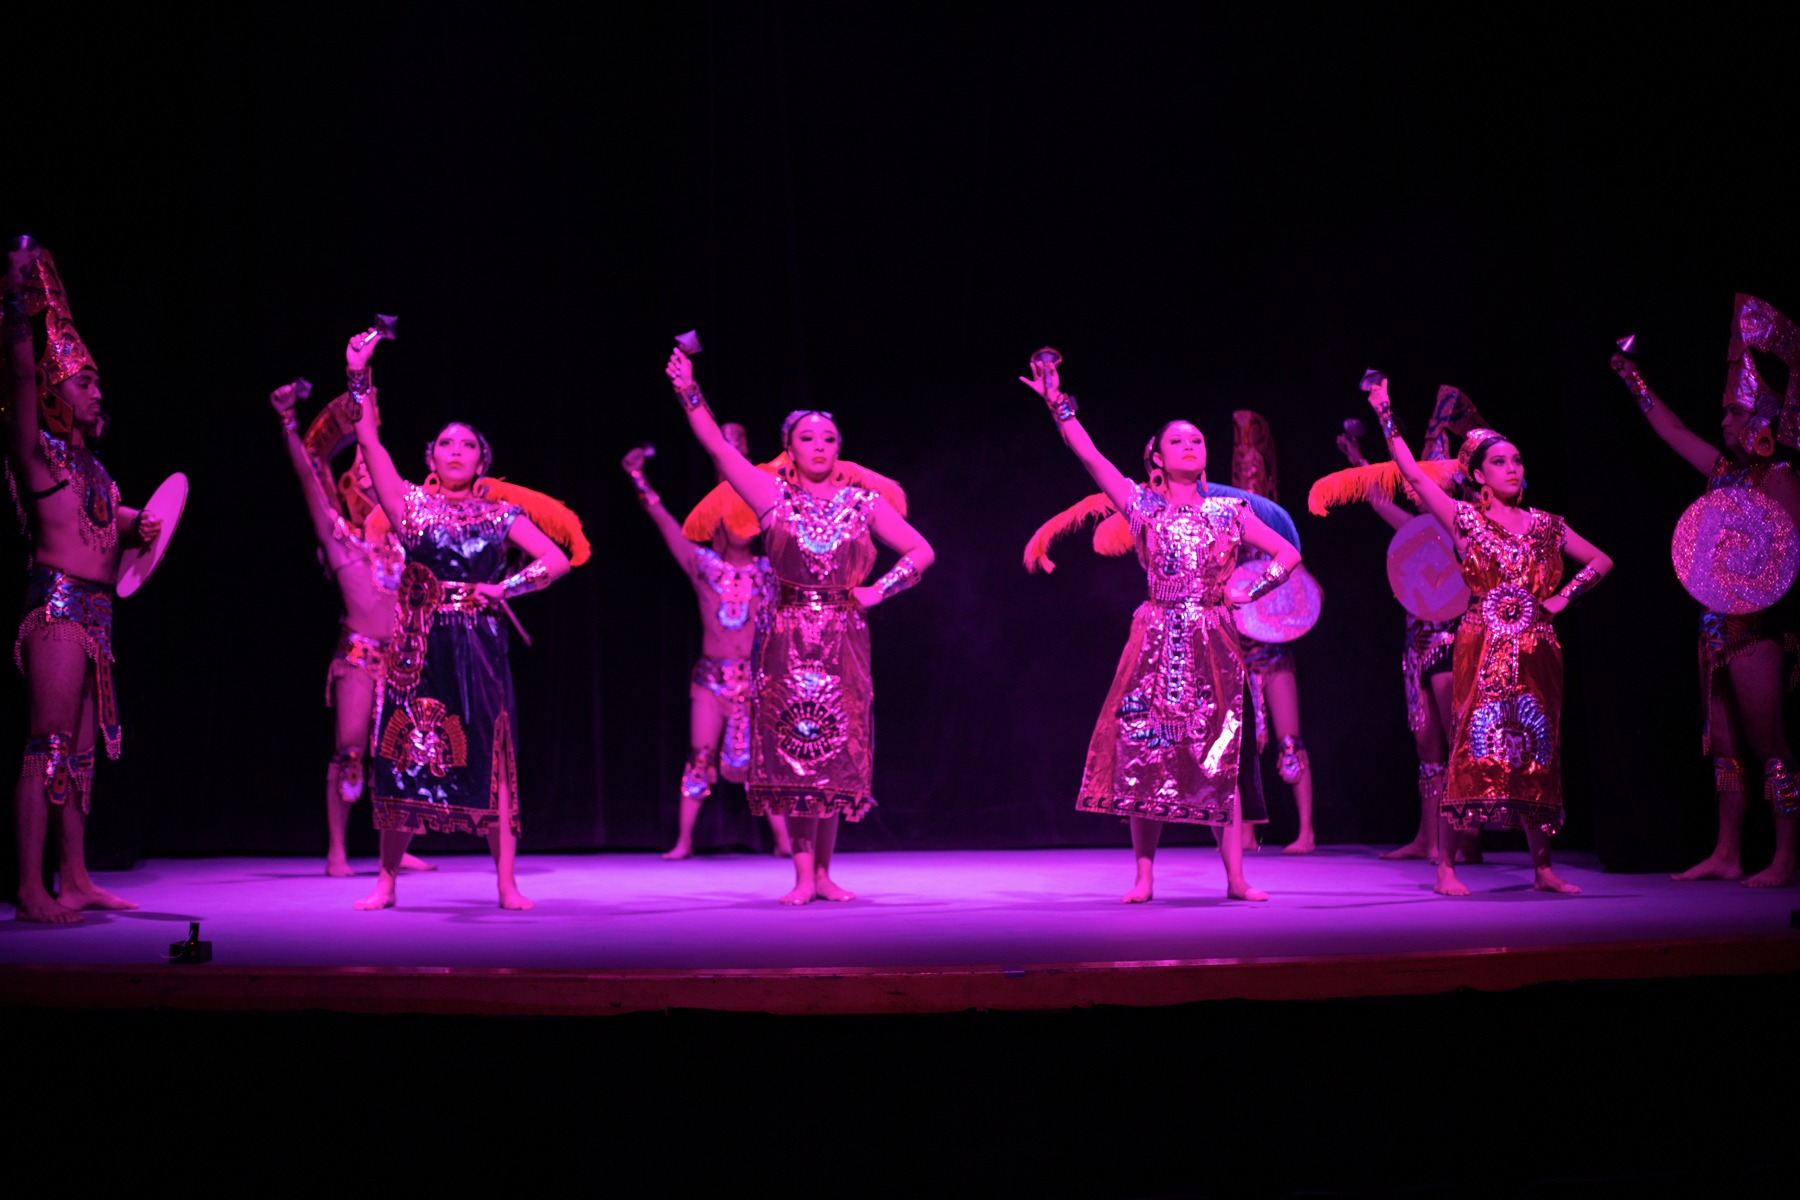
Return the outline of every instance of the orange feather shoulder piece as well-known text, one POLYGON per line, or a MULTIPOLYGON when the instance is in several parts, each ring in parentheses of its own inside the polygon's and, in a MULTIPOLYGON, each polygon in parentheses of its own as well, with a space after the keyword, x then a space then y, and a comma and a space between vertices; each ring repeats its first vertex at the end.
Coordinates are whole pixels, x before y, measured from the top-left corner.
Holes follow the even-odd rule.
MULTIPOLYGON (((749 539, 761 532, 757 517, 728 482, 721 482, 696 505, 683 522, 682 534, 691 541, 708 543, 722 525, 741 538, 749 539)), ((907 497, 902 487, 895 481, 857 463, 841 459, 838 464, 838 476, 844 483, 877 492, 903 519, 907 513, 907 497)), ((785 452, 770 461, 758 465, 759 469, 772 474, 780 474, 791 466, 791 458, 785 452)))
POLYGON ((1056 567, 1049 554, 1050 547, 1057 541, 1074 533, 1090 520, 1098 519, 1100 523, 1095 532, 1094 547, 1097 552, 1110 555, 1123 554, 1131 548, 1129 526, 1125 527, 1125 544, 1123 549, 1110 549, 1113 537, 1102 538, 1117 516, 1121 525, 1125 523, 1108 497, 1101 492, 1089 496, 1045 522, 1032 536, 1025 549, 1023 561, 1027 571, 1053 573, 1056 567))
POLYGON ((536 527, 552 539, 568 555, 571 567, 581 566, 591 558, 591 546, 584 533, 581 520, 575 512, 564 503, 545 494, 501 479, 484 477, 476 483, 475 492, 480 497, 520 507, 536 527))
MULTIPOLYGON (((1331 473, 1314 482, 1308 494, 1308 510, 1319 517, 1327 516, 1330 508, 1365 501, 1377 491, 1391 498, 1401 490, 1411 499, 1418 500, 1401 476, 1398 466, 1390 462, 1350 468, 1331 473)), ((1421 471, 1442 489, 1451 490, 1458 473, 1456 460, 1430 460, 1417 463, 1421 471)))

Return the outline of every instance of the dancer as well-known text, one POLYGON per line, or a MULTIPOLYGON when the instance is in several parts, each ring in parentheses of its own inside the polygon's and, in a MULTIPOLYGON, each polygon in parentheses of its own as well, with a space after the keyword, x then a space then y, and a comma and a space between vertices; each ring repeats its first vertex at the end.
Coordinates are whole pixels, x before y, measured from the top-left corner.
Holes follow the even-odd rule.
MULTIPOLYGON (((1164 821, 1214 825, 1230 898, 1261 901, 1268 895, 1250 886, 1243 873, 1241 833, 1245 815, 1240 787, 1245 671, 1230 611, 1283 583, 1300 563, 1299 551, 1257 517, 1246 500, 1208 495, 1205 438, 1191 422, 1174 420, 1157 432, 1146 457, 1149 486, 1132 483, 1100 453, 1076 416, 1076 399, 1060 390, 1059 355, 1047 350, 1033 356, 1025 383, 1045 400, 1067 445, 1100 487, 1112 512, 1096 533, 1096 546, 1105 552, 1125 535, 1146 570, 1150 597, 1133 614, 1130 634, 1090 743, 1077 810, 1129 817, 1137 877, 1124 903, 1152 900, 1154 859, 1164 821), (1269 567, 1250 588, 1227 584, 1244 543, 1270 557, 1269 567)), ((1042 529, 1026 554, 1030 565, 1035 547, 1048 542, 1042 529)), ((1104 507, 1087 505, 1094 516, 1104 507)))
MULTIPOLYGON (((720 773, 731 783, 744 783, 750 757, 751 654, 756 633, 770 606, 774 578, 767 558, 755 553, 756 525, 748 513, 748 529, 732 525, 715 512, 709 521, 704 500, 687 521, 707 528, 691 537, 666 509, 646 478, 644 467, 653 450, 641 446, 627 453, 622 464, 650 518, 696 591, 703 633, 702 656, 694 667, 690 684, 690 752, 681 776, 677 841, 662 858, 675 861, 693 856, 692 835, 701 809, 720 773)), ((785 817, 771 812, 768 818, 778 856, 791 856, 785 817)), ((723 436, 747 458, 749 441, 741 425, 730 423, 722 427, 723 436)))
MULTIPOLYGON (((574 515, 547 497, 486 477, 493 460, 486 438, 468 423, 450 422, 426 446, 427 483, 422 487, 404 482, 379 436, 375 393, 363 375, 379 338, 372 329, 351 339, 346 349, 357 437, 384 514, 405 551, 378 723, 372 800, 382 859, 377 886, 354 906, 367 911, 396 904, 396 881, 410 837, 428 829, 486 835, 495 862, 500 908, 523 911, 535 905, 517 889, 514 870, 519 820, 515 748, 516 715, 509 661, 505 600, 547 587, 588 556, 574 515), (572 554, 539 528, 552 515, 572 554), (531 559, 527 566, 507 575, 509 548, 531 559)), ((370 536, 380 536, 378 523, 371 519, 370 536)))
MULTIPOLYGON (((1300 733, 1298 690, 1294 653, 1289 643, 1265 643, 1240 634, 1240 645, 1246 669, 1250 675, 1255 714, 1256 749, 1259 757, 1267 742, 1267 726, 1272 723, 1278 746, 1277 774, 1293 790, 1299 821, 1297 837, 1282 852, 1288 854, 1310 854, 1316 849, 1310 760, 1300 733)), ((1251 410, 1233 411, 1234 435, 1232 487, 1277 502, 1275 449, 1268 421, 1251 410)), ((1285 528, 1267 522, 1299 550, 1299 540, 1289 516, 1285 528)), ((1254 564, 1268 557, 1252 548, 1241 552, 1242 561, 1254 564)), ((1253 839, 1253 831, 1246 825, 1245 838, 1253 839)), ((1218 490, 1209 485, 1209 495, 1218 490)))
MULTIPOLYGON (((1794 684, 1783 660, 1796 649, 1793 633, 1780 629, 1769 610, 1740 615, 1704 611, 1700 623, 1699 657, 1702 701, 1702 752, 1713 756, 1718 835, 1713 851, 1696 865, 1673 876, 1677 881, 1741 878, 1741 837, 1746 804, 1742 758, 1746 752, 1761 765, 1763 797, 1774 815, 1776 843, 1771 865, 1741 882, 1750 887, 1784 887, 1795 875, 1797 826, 1800 822, 1800 782, 1782 723, 1782 693, 1794 684)), ((1707 492, 1742 487, 1768 495, 1800 524, 1800 487, 1788 462, 1775 458, 1779 446, 1794 450, 1800 443, 1800 328, 1764 302, 1740 293, 1735 299, 1722 418, 1723 450, 1693 432, 1659 399, 1628 356, 1615 354, 1610 363, 1632 391, 1653 430, 1681 457, 1707 476, 1707 492), (1776 354, 1788 368, 1786 394, 1777 393, 1762 380, 1750 349, 1776 354)))
MULTIPOLYGON (((351 469, 335 482, 336 503, 326 493, 330 453, 341 435, 354 438, 347 393, 325 406, 302 440, 295 414, 296 403, 310 396, 311 386, 304 379, 277 388, 268 398, 283 426, 287 455, 301 486, 321 556, 341 599, 340 637, 328 670, 325 697, 334 717, 336 748, 328 766, 326 785, 328 848, 325 873, 332 877, 352 876, 345 844, 348 815, 364 791, 365 765, 388 637, 392 629, 397 585, 405 557, 391 535, 374 542, 365 536, 362 524, 377 505, 366 466, 359 453, 351 469)), ((408 853, 402 860, 402 869, 433 870, 432 865, 408 853)))
POLYGON ((1458 629, 1453 668, 1454 727, 1448 776, 1441 804, 1436 892, 1449 896, 1470 895, 1455 873, 1455 831, 1492 824, 1523 829, 1530 848, 1536 889, 1568 895, 1581 890, 1554 873, 1549 842, 1563 820, 1560 772, 1561 647, 1550 619, 1611 571, 1612 561, 1553 514, 1523 507, 1525 472, 1518 447, 1494 430, 1476 428, 1464 436, 1457 468, 1481 492, 1478 504, 1453 500, 1411 454, 1391 414, 1387 380, 1373 386, 1369 396, 1400 477, 1450 535, 1473 599, 1458 629), (1582 566, 1572 580, 1558 592, 1564 554, 1582 566))
MULTIPOLYGON (((1381 858, 1393 860, 1423 859, 1436 862, 1442 797, 1452 729, 1452 662, 1460 615, 1441 620, 1428 620, 1407 612, 1401 665, 1409 730, 1414 734, 1418 766, 1419 826, 1411 842, 1380 854, 1381 858)), ((1374 482, 1385 469, 1369 465, 1358 440, 1362 435, 1361 422, 1351 421, 1336 443, 1353 466, 1315 482, 1308 506, 1316 515, 1325 516, 1328 505, 1349 498, 1360 498, 1397 532, 1416 517, 1374 482)), ((1485 424, 1472 402, 1458 388, 1441 385, 1419 456, 1420 463, 1449 461, 1448 438, 1485 424)), ((1478 828, 1460 832, 1455 852, 1462 863, 1482 862, 1478 828)), ((1456 499, 1469 499, 1474 495, 1460 476, 1446 484, 1456 499)))
POLYGON ((108 757, 117 759, 122 735, 112 672, 111 634, 113 590, 123 548, 154 544, 162 524, 154 514, 121 505, 118 488, 91 449, 105 426, 99 373, 72 320, 67 295, 49 252, 22 238, 8 253, 1 305, 7 361, 7 477, 30 550, 28 585, 13 656, 26 682, 29 728, 14 800, 19 859, 17 920, 56 924, 80 923, 83 909, 120 910, 139 907, 94 883, 85 863, 85 824, 92 800, 96 735, 104 735, 108 757), (53 810, 60 839, 58 889, 53 896, 43 883, 43 858, 53 810), (45 350, 34 358, 32 318, 43 316, 45 350))
POLYGON ((725 438, 694 380, 692 362, 679 347, 672 352, 665 371, 699 441, 737 495, 758 518, 780 595, 759 644, 756 661, 748 795, 753 813, 787 817, 796 885, 779 899, 790 905, 855 899, 829 875, 840 817, 857 822, 874 806, 871 790, 873 727, 867 610, 914 585, 936 558, 931 546, 905 520, 905 496, 894 482, 839 458, 840 434, 831 413, 797 410, 782 423, 783 454, 765 468, 756 466, 725 438), (874 585, 863 586, 877 555, 871 536, 902 556, 874 585))

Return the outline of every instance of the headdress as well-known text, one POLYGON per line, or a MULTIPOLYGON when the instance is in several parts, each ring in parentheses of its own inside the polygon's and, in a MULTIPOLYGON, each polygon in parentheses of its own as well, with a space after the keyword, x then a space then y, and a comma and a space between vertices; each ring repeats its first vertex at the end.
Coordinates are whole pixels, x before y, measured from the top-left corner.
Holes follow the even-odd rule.
POLYGON ((1724 403, 1745 409, 1752 415, 1742 439, 1742 450, 1758 458, 1773 455, 1776 442, 1793 449, 1800 449, 1800 329, 1771 305, 1745 293, 1735 296, 1731 336, 1728 345, 1728 374, 1724 403), (1778 393, 1764 382, 1749 351, 1755 349, 1773 355, 1789 369, 1785 393, 1778 393))
POLYGON ((1468 430, 1459 449, 1457 461, 1460 473, 1464 479, 1472 481, 1472 472, 1476 465, 1472 460, 1475 453, 1485 443, 1507 440, 1505 435, 1494 429, 1483 427, 1476 427, 1468 430))
POLYGON ((324 494, 353 525, 361 526, 367 518, 367 501, 355 483, 354 470, 334 478, 331 468, 333 458, 354 443, 356 436, 350 413, 350 400, 347 393, 336 397, 324 406, 309 425, 302 439, 307 454, 324 494), (355 511, 357 502, 350 500, 353 492, 365 509, 359 516, 355 511))
POLYGON ((66 292, 50 252, 42 248, 24 271, 24 298, 27 315, 43 313, 45 323, 45 350, 38 364, 41 373, 38 397, 45 429, 55 437, 66 438, 73 428, 74 414, 70 406, 54 394, 53 388, 87 368, 95 368, 94 360, 81 338, 73 321, 66 292))
POLYGON ((1449 459, 1448 438, 1450 434, 1464 435, 1485 422, 1471 399, 1458 389, 1450 385, 1440 385, 1434 409, 1426 428, 1418 459, 1422 461, 1449 459))
POLYGON ((1234 442, 1231 469, 1232 486, 1273 499, 1277 498, 1277 477, 1275 447, 1268 422, 1256 412, 1236 409, 1233 413, 1234 427, 1234 442))
MULTIPOLYGON (((709 542, 722 525, 744 541, 759 535, 760 527, 757 517, 728 482, 721 482, 698 503, 685 519, 682 532, 689 540, 702 543, 709 542)), ((896 481, 851 461, 839 459, 833 477, 838 482, 875 491, 903 518, 907 515, 907 497, 902 487, 896 481)), ((791 476, 792 461, 785 451, 772 460, 758 465, 759 469, 778 476, 791 476)))

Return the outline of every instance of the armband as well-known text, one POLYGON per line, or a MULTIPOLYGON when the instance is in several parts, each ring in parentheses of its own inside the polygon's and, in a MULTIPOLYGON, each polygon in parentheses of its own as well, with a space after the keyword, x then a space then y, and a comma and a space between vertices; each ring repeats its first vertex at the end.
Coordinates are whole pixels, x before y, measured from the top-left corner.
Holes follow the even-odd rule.
POLYGON ((1067 422, 1075 417, 1079 409, 1078 403, 1074 395, 1060 391, 1054 399, 1046 397, 1046 404, 1055 420, 1059 423, 1067 422))
POLYGON ((346 369, 347 390, 350 402, 348 416, 352 423, 361 419, 362 405, 366 397, 373 389, 371 368, 366 366, 359 369, 346 369))
POLYGON ((709 408, 701 391, 697 385, 691 385, 686 389, 677 389, 676 394, 684 412, 690 412, 702 408, 709 408))
POLYGON ((1593 588, 1600 578, 1600 574, 1591 566, 1585 566, 1556 594, 1570 604, 1581 595, 1593 588))
POLYGON ((505 597, 509 599, 545 588, 551 582, 549 568, 540 560, 535 560, 522 569, 506 579, 501 584, 505 597))
POLYGON ((1392 441, 1401 437, 1401 432, 1397 422, 1392 413, 1391 409, 1383 409, 1378 412, 1379 423, 1384 439, 1392 441))
POLYGON ((1253 601, 1258 599, 1286 581, 1290 576, 1290 572, 1277 561, 1271 560, 1263 573, 1247 589, 1248 600, 1253 601))
POLYGON ((920 572, 914 563, 907 557, 903 557, 873 585, 886 598, 916 585, 920 580, 920 572))

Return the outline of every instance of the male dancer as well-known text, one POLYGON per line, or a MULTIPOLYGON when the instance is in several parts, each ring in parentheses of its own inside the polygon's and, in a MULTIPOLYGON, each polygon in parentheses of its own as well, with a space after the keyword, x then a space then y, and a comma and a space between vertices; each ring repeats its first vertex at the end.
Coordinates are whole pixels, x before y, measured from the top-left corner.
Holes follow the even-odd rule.
POLYGON ((28 587, 14 658, 26 681, 30 727, 15 795, 19 861, 18 919, 55 924, 79 923, 82 909, 130 909, 138 906, 96 885, 85 865, 84 832, 91 799, 97 732, 104 735, 109 757, 118 757, 121 731, 112 679, 111 606, 122 547, 154 544, 161 524, 154 515, 120 505, 118 489, 90 448, 104 424, 98 371, 73 322, 65 293, 49 253, 22 238, 23 247, 10 249, 0 302, 10 398, 5 419, 8 479, 31 551, 28 587), (61 838, 58 889, 53 896, 43 882, 43 856, 53 808, 61 838), (45 318, 42 359, 34 356, 33 316, 45 318))
MULTIPOLYGON (((326 795, 328 826, 327 876, 350 877, 345 841, 349 811, 363 793, 364 769, 388 639, 393 629, 397 584, 405 559, 391 535, 370 539, 363 528, 365 518, 379 506, 359 451, 353 466, 334 486, 343 510, 326 495, 325 484, 337 431, 353 438, 348 395, 333 400, 314 422, 306 442, 299 433, 294 406, 310 394, 310 384, 298 380, 275 390, 269 399, 282 423, 289 461, 300 481, 323 560, 339 592, 343 609, 342 632, 327 675, 326 700, 335 717, 336 750, 328 768, 326 795)), ((403 856, 401 869, 428 870, 435 868, 410 853, 403 856)))

